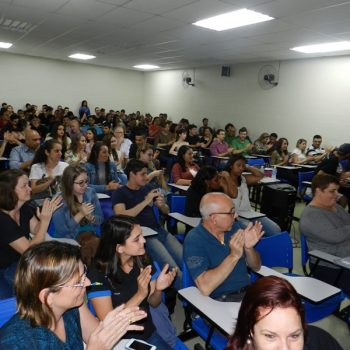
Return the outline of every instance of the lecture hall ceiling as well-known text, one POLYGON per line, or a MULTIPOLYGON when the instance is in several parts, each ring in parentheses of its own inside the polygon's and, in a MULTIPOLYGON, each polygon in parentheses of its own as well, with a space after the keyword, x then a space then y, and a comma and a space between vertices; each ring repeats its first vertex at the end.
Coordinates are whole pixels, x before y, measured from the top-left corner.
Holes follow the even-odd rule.
MULTIPOLYGON (((136 64, 147 63, 158 65, 162 69, 179 69, 246 62, 267 61, 306 58, 305 54, 290 51, 290 47, 335 41, 350 40, 350 1, 331 0, 94 0, 0 0, 0 41, 14 43, 9 50, 0 49, 0 52, 5 52, 71 61, 67 56, 78 51, 94 55, 98 58, 86 63, 110 67, 130 69, 136 64), (204 18, 245 7, 272 16, 275 20, 220 32, 193 26, 191 23, 204 18)), ((321 55, 314 54, 306 57, 316 57, 321 55)), ((349 54, 348 50, 341 54, 349 54)))

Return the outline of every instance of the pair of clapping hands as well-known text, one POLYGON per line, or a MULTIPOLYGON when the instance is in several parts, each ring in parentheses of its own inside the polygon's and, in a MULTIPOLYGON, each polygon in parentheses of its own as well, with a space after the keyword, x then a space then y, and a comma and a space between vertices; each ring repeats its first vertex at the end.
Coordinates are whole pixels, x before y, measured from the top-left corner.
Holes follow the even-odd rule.
POLYGON ((154 201, 154 203, 157 207, 161 207, 165 205, 166 204, 165 201, 164 195, 158 190, 160 189, 153 189, 155 190, 151 190, 146 196, 145 199, 148 203, 147 204, 151 205, 154 201))
POLYGON ((251 249, 254 247, 264 234, 264 232, 262 229, 262 225, 259 221, 254 223, 250 223, 245 229, 240 229, 234 234, 232 236, 229 243, 230 248, 232 256, 237 256, 241 257, 243 255, 244 249, 251 249))

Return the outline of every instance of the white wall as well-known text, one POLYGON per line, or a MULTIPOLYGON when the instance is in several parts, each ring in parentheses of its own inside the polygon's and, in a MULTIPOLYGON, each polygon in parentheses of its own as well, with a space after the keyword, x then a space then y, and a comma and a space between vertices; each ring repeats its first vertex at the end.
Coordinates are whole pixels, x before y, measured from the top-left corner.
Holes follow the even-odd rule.
MULTIPOLYGON (((231 77, 221 77, 221 67, 202 68, 188 71, 191 75, 195 74, 195 87, 184 87, 182 83, 182 70, 148 73, 145 77, 145 109, 152 113, 167 111, 173 120, 178 120, 182 117, 190 117, 200 125, 202 117, 209 117, 211 124, 215 126, 223 126, 228 122, 234 123, 236 127, 247 126, 253 140, 262 132, 277 132, 279 136, 286 136, 290 142, 290 151, 294 148, 295 143, 298 138, 305 138, 310 141, 315 133, 322 134, 324 141, 324 145, 331 144, 337 145, 344 142, 350 142, 350 56, 341 57, 288 61, 282 61, 280 67, 280 77, 278 87, 268 90, 264 90, 259 87, 257 80, 259 70, 265 63, 233 65, 231 69, 231 77)), ((273 62, 274 67, 278 68, 278 64, 273 62)))
POLYGON ((35 57, 0 53, 0 100, 13 105, 15 109, 23 108, 27 102, 40 106, 46 103, 55 108, 59 105, 67 106, 76 112, 79 108, 81 101, 85 99, 89 102, 90 109, 99 106, 108 109, 119 109, 123 108, 127 111, 143 110, 144 103, 143 98, 144 85, 143 72, 107 68, 86 64, 39 58, 35 57))

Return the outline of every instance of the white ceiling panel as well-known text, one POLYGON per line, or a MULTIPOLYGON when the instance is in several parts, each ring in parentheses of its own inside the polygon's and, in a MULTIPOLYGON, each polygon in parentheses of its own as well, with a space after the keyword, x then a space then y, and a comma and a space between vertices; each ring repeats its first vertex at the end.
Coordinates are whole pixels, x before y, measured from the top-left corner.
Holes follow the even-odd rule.
POLYGON ((47 11, 52 12, 58 9, 65 4, 69 0, 53 0, 55 1, 49 0, 14 0, 11 2, 15 5, 22 6, 31 9, 36 9, 40 11, 44 10, 47 11))
POLYGON ((199 2, 199 0, 176 0, 172 1, 156 0, 132 0, 124 5, 124 7, 134 9, 140 11, 156 14, 162 14, 166 12, 171 11, 176 9, 192 3, 199 2))

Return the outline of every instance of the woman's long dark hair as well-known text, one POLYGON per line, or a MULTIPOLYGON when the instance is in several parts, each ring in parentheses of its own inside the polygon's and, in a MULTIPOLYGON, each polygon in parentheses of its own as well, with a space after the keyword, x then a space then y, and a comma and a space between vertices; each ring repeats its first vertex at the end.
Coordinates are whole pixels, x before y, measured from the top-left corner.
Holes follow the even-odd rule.
POLYGON ((58 141, 54 139, 50 139, 50 140, 45 141, 39 148, 36 152, 34 156, 34 158, 32 164, 42 163, 46 164, 47 158, 48 158, 46 153, 45 151, 49 152, 53 149, 55 144, 57 144, 61 145, 58 141))
POLYGON ((184 156, 187 151, 192 149, 190 148, 192 147, 186 146, 188 145, 184 145, 179 148, 177 156, 178 162, 180 165, 183 172, 185 172, 187 170, 186 167, 184 156))
POLYGON ((284 141, 286 141, 288 145, 288 140, 286 138, 282 137, 280 138, 279 138, 275 146, 275 150, 277 151, 280 156, 287 155, 288 153, 288 151, 282 151, 281 148, 284 141))
MULTIPOLYGON (((108 146, 104 143, 101 141, 97 141, 93 146, 89 157, 88 162, 94 165, 98 182, 99 185, 100 183, 99 184, 98 172, 98 157, 100 150, 102 146, 106 146, 108 149, 108 146)), ((106 182, 107 184, 110 180, 110 163, 109 158, 107 162, 105 162, 105 176, 106 182)))
POLYGON ((216 168, 208 165, 209 166, 204 166, 200 169, 195 177, 192 181, 190 187, 191 189, 202 196, 208 192, 206 181, 212 180, 214 177, 218 175, 218 172, 216 168))
MULTIPOLYGON (((124 245, 126 241, 130 236, 134 226, 138 224, 137 220, 133 217, 122 215, 111 216, 107 221, 105 221, 102 227, 102 232, 99 244, 94 259, 93 264, 95 268, 117 283, 119 283, 116 277, 117 272, 120 267, 120 260, 116 248, 117 245, 124 245)), ((147 260, 146 256, 141 257, 135 256, 133 259, 135 264, 140 268, 146 265, 147 260)))
MULTIPOLYGON (((229 159, 226 165, 225 170, 231 174, 232 167, 236 161, 237 162, 239 160, 243 160, 246 164, 246 159, 243 155, 239 154, 235 155, 232 155, 229 159)), ((242 177, 240 175, 237 180, 238 186, 238 187, 240 186, 242 181, 242 177)))
POLYGON ((65 152, 67 151, 68 147, 67 135, 63 124, 62 123, 58 123, 54 125, 50 134, 50 136, 54 139, 58 140, 57 134, 59 126, 63 126, 64 130, 64 134, 62 138, 62 156, 64 157, 65 152))

